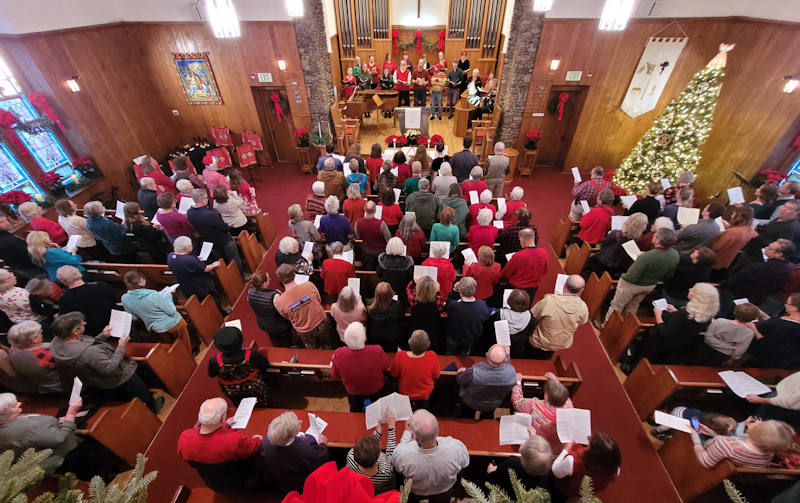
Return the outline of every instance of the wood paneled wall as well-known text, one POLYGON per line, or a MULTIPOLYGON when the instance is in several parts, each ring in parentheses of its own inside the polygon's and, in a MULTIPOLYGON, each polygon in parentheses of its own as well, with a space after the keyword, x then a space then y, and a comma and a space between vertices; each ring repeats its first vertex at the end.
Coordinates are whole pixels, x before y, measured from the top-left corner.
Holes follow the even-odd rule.
MULTIPOLYGON (((578 166, 585 172, 596 164, 615 169, 670 101, 683 90, 693 74, 705 65, 716 53, 720 43, 736 43, 736 47, 728 56, 726 74, 716 110, 713 129, 704 147, 695 188, 702 195, 712 195, 734 184, 733 169, 749 176, 757 172, 800 112, 800 93, 786 94, 781 92, 784 76, 798 72, 797 49, 800 45, 800 24, 733 18, 677 19, 690 38, 678 61, 656 109, 633 119, 619 109, 631 77, 648 37, 666 27, 672 19, 649 20, 633 19, 624 32, 599 32, 596 19, 545 19, 527 102, 519 146, 526 131, 541 127, 542 118, 532 117, 535 112, 547 112, 547 103, 537 102, 537 94, 548 96, 550 86, 568 84, 588 85, 589 89, 574 139, 567 155, 565 167, 578 166), (582 70, 585 74, 580 82, 565 82, 565 73, 570 70, 582 70), (548 70, 553 57, 561 58, 560 68, 554 72, 548 70)), ((667 36, 681 35, 680 30, 673 26, 661 34, 667 36)))
POLYGON ((243 22, 241 26, 242 36, 236 39, 215 39, 207 23, 123 23, 4 38, 0 41, 27 92, 42 91, 48 95, 69 131, 67 135, 78 154, 94 156, 108 178, 115 178, 115 185, 127 186, 127 170, 131 159, 144 153, 161 157, 168 148, 188 142, 195 136, 210 137, 211 126, 228 126, 234 133, 235 142, 239 144, 241 131, 250 129, 263 135, 250 90, 250 86, 285 87, 294 127, 307 127, 310 119, 305 85, 292 22, 243 22), (224 103, 220 105, 191 105, 187 102, 172 59, 172 52, 208 52, 224 103), (72 75, 79 75, 81 92, 72 94, 63 82, 72 75), (259 73, 272 73, 273 83, 260 84, 250 76, 259 73), (278 57, 287 60, 287 71, 280 71, 276 65, 278 57), (301 103, 295 103, 295 91, 299 91, 301 103), (179 110, 180 116, 172 115, 171 110, 179 110))

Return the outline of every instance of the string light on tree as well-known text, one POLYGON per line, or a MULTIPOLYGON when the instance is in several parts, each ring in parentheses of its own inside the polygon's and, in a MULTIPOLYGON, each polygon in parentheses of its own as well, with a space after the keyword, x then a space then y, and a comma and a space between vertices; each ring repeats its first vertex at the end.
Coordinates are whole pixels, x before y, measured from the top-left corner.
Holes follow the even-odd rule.
POLYGON ((663 113, 633 148, 632 152, 624 158, 618 169, 614 171, 614 183, 632 193, 641 193, 649 182, 658 181, 665 178, 674 182, 682 171, 694 172, 702 154, 702 147, 710 133, 713 121, 713 114, 722 84, 727 53, 733 49, 733 45, 721 44, 719 53, 702 69, 695 74, 685 89, 669 103, 663 113))

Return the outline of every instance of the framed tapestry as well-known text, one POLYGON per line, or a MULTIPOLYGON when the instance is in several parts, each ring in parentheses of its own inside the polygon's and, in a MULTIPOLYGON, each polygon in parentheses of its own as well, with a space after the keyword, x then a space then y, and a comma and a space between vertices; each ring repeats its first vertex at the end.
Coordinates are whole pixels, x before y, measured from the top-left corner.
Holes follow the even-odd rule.
POLYGON ((207 53, 173 53, 173 57, 180 80, 188 102, 192 104, 223 104, 222 98, 207 53))

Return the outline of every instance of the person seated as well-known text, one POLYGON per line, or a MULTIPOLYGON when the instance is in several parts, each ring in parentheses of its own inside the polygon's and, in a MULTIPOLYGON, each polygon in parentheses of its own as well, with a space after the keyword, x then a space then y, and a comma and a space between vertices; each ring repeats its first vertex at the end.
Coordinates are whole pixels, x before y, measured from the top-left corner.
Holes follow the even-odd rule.
POLYGON ((42 216, 43 210, 35 201, 28 201, 19 205, 18 212, 29 224, 32 230, 46 232, 52 242, 60 246, 64 245, 68 238, 64 229, 57 223, 42 216))
POLYGON ((703 445, 697 432, 692 430, 691 435, 698 462, 705 468, 712 468, 724 460, 731 461, 734 465, 749 468, 767 468, 771 462, 776 453, 790 448, 795 431, 788 425, 780 421, 770 420, 749 425, 746 438, 734 436, 716 436, 703 445))
POLYGON ((583 213, 582 205, 580 203, 581 200, 586 200, 591 209, 595 207, 598 201, 598 196, 600 192, 606 189, 611 190, 613 186, 611 182, 604 179, 604 168, 598 165, 593 167, 590 173, 590 179, 584 181, 574 180, 574 185, 571 190, 571 194, 574 198, 571 204, 569 217, 572 222, 579 222, 583 213))
POLYGON ((188 180, 183 180, 179 179, 176 183, 177 194, 175 194, 177 205, 180 206, 181 201, 185 198, 191 200, 193 191, 197 188, 199 188, 194 185, 188 180))
POLYGON ((336 171, 343 172, 343 166, 341 160, 334 157, 335 145, 333 144, 327 144, 325 147, 326 151, 325 155, 321 156, 318 160, 315 167, 318 173, 323 171, 325 161, 330 158, 333 159, 336 171))
POLYGON ((559 442, 556 430, 556 424, 557 408, 572 408, 573 405, 569 396, 569 391, 558 379, 556 375, 547 371, 544 376, 547 380, 544 386, 544 399, 534 398, 524 398, 522 388, 522 373, 516 373, 516 384, 512 389, 511 400, 514 411, 532 415, 531 425, 550 445, 557 445, 559 442))
POLYGON ((312 221, 304 219, 302 207, 298 204, 292 204, 287 210, 290 219, 288 223, 292 236, 304 244, 306 242, 311 242, 315 243, 314 257, 318 255, 317 245, 321 242, 321 237, 316 227, 312 221))
POLYGON ((798 191, 800 191, 800 183, 793 180, 789 180, 777 187, 777 198, 774 203, 773 213, 768 218, 772 219, 777 218, 779 209, 782 205, 791 200, 794 200, 798 191))
POLYGON ((288 264, 294 267, 296 274, 310 275, 313 274, 313 265, 307 258, 303 256, 299 243, 295 238, 287 236, 279 240, 278 250, 275 256, 275 263, 277 267, 283 264, 288 264))
POLYGON ((635 213, 626 219, 622 226, 622 230, 612 230, 600 243, 600 249, 589 257, 585 268, 599 276, 606 270, 615 280, 627 270, 634 261, 622 246, 626 241, 634 240, 638 247, 642 235, 648 226, 647 216, 642 213, 635 213))
MULTIPOLYGON (((479 248, 476 254, 478 261, 467 265, 464 275, 475 279, 477 284, 475 298, 490 303, 489 299, 493 297, 495 293, 495 288, 500 278, 501 272, 501 265, 495 262, 493 249, 489 246, 484 245, 479 248)), ((470 232, 475 228, 473 227, 470 232)))
POLYGON ((396 445, 396 436, 395 431, 396 419, 393 413, 389 411, 385 421, 379 422, 373 434, 363 436, 356 441, 353 448, 348 451, 346 462, 347 467, 354 472, 364 475, 372 482, 375 494, 380 494, 394 489, 396 483, 392 463, 392 458, 396 445), (387 424, 387 437, 385 454, 380 448, 380 439, 382 435, 383 424, 387 424))
POLYGON ((716 259, 714 252, 710 248, 704 247, 695 250, 688 256, 681 256, 679 263, 672 277, 665 279, 663 284, 664 296, 668 302, 676 307, 684 306, 688 299, 687 296, 689 288, 695 284, 708 281, 712 273, 712 267, 716 259))
POLYGON ((78 235, 77 247, 77 251, 85 257, 87 257, 98 260, 105 257, 103 249, 98 246, 95 237, 88 228, 86 219, 76 214, 77 206, 71 199, 59 199, 54 206, 59 215, 58 222, 70 238, 74 235, 78 235))
POLYGON ((31 257, 28 252, 26 241, 12 233, 13 224, 5 214, 0 213, 0 257, 8 268, 16 274, 29 279, 36 277, 46 272, 42 268, 34 264, 31 257))
POLYGON ((373 270, 377 266, 378 260, 378 256, 382 254, 391 236, 388 225, 381 219, 375 218, 376 208, 376 204, 372 201, 368 201, 365 206, 364 211, 364 216, 358 219, 354 228, 354 237, 363 241, 361 248, 361 255, 362 267, 367 270, 373 270))
POLYGON ((716 276, 723 277, 738 255, 741 250, 753 239, 758 237, 758 233, 753 229, 753 209, 748 206, 734 206, 729 221, 727 228, 715 237, 710 246, 716 257, 715 262, 712 268, 716 276))
POLYGON ((81 264, 81 257, 67 250, 60 249, 56 243, 52 242, 47 233, 43 231, 31 231, 26 238, 28 252, 34 263, 45 270, 50 280, 53 281, 57 280, 56 272, 62 265, 71 265, 77 268, 81 273, 85 270, 81 264))
MULTIPOLYGON (((453 185, 458 185, 457 178, 452 173, 452 167, 448 161, 442 161, 437 172, 437 176, 433 179, 432 190, 435 196, 442 200, 449 196, 450 187, 453 185)), ((433 160, 435 168, 438 159, 433 160)), ((442 145, 442 150, 445 146, 441 143, 438 145, 442 145)))
POLYGON ((455 215, 455 210, 450 207, 444 207, 439 214, 439 222, 433 224, 430 233, 430 242, 445 242, 449 243, 449 253, 454 254, 459 244, 460 234, 460 230, 453 222, 455 215))
POLYGON ((213 194, 214 187, 221 185, 227 189, 231 188, 228 181, 220 172, 219 161, 217 157, 206 154, 203 159, 204 168, 202 172, 203 181, 205 181, 207 192, 213 194))
POLYGON ((31 307, 28 290, 17 286, 17 278, 13 273, 6 269, 0 269, 0 309, 12 323, 19 323, 30 320, 37 322, 42 321, 46 318, 41 315, 34 313, 31 307))
POLYGON ((407 159, 402 150, 398 150, 394 155, 392 162, 392 169, 395 170, 397 181, 397 188, 403 188, 407 179, 411 177, 411 171, 409 166, 407 163, 407 159))
POLYGON ((445 304, 445 299, 440 295, 438 283, 428 276, 419 276, 409 283, 406 289, 411 308, 410 317, 410 331, 423 330, 429 337, 433 351, 440 352, 444 351, 444 323, 441 315, 445 304))
POLYGON ((70 467, 80 463, 82 456, 78 455, 78 459, 68 463, 66 457, 74 458, 76 450, 81 441, 75 433, 76 427, 75 421, 82 404, 80 398, 69 406, 65 415, 60 418, 42 414, 22 414, 22 404, 13 393, 0 393, 0 452, 13 451, 15 459, 20 457, 26 450, 31 449, 41 450, 48 449, 52 450, 51 454, 39 466, 46 475, 51 475, 66 463, 70 467))
POLYGON ((134 243, 128 237, 124 225, 117 223, 105 216, 105 210, 101 202, 97 201, 90 201, 84 205, 84 215, 87 221, 87 227, 92 233, 96 239, 100 241, 111 256, 111 261, 122 263, 136 263, 138 260, 134 243))
POLYGON ((196 174, 194 167, 189 158, 182 155, 180 155, 172 159, 172 166, 175 172, 174 177, 177 185, 177 180, 184 179, 189 181, 197 188, 205 188, 205 183, 202 178, 196 174))
POLYGON ((442 202, 443 208, 448 207, 454 209, 454 216, 451 222, 458 227, 460 238, 465 238, 466 236, 467 220, 470 214, 467 202, 463 199, 461 189, 458 184, 451 184, 448 195, 442 202))
POLYGON ((422 266, 437 267, 437 279, 442 297, 446 299, 451 292, 456 276, 454 267, 450 259, 445 257, 447 250, 447 244, 442 242, 431 242, 431 256, 422 262, 422 266))
POLYGON ((390 370, 392 376, 398 378, 398 389, 401 394, 408 396, 411 402, 412 410, 427 409, 434 386, 434 381, 439 378, 440 373, 438 357, 434 351, 428 351, 431 344, 428 334, 423 330, 414 330, 408 340, 410 351, 398 351, 393 359, 390 370))
POLYGON ((366 345, 367 336, 365 326, 359 322, 352 322, 345 330, 343 337, 346 346, 336 349, 331 360, 331 378, 340 379, 347 392, 351 412, 364 412, 364 400, 377 401, 380 397, 385 381, 385 373, 389 371, 389 365, 388 360, 382 348, 377 345, 366 345))
POLYGON ((294 412, 288 411, 283 413, 271 421, 268 427, 267 436, 263 438, 259 452, 261 457, 260 475, 268 484, 271 489, 281 494, 286 494, 292 491, 301 491, 305 481, 309 474, 329 460, 329 454, 327 444, 328 440, 323 434, 319 434, 319 440, 308 434, 301 433, 300 429, 302 424, 294 412))
POLYGON ((391 160, 383 160, 381 171, 376 178, 375 184, 375 193, 380 194, 386 191, 392 191, 396 188, 402 188, 397 177, 393 172, 394 169, 391 160))
POLYGON ((231 192, 223 186, 218 186, 214 188, 213 195, 214 202, 213 203, 214 208, 220 215, 223 221, 228 227, 231 235, 236 236, 247 227, 247 218, 242 210, 243 206, 243 200, 232 192, 231 192))
POLYGON ((591 478, 593 487, 596 492, 601 492, 619 477, 621 462, 621 454, 618 445, 610 434, 603 432, 595 432, 589 437, 588 446, 568 442, 554 461, 552 467, 552 472, 555 478, 554 483, 556 489, 565 497, 578 497, 583 479, 587 475, 591 478))
POLYGON ((330 244, 329 251, 333 258, 323 260, 320 276, 324 283, 323 290, 330 298, 335 298, 344 286, 348 286, 348 278, 356 278, 355 270, 353 264, 343 257, 343 244, 337 241, 330 244))
POLYGON ((513 223, 506 223, 504 219, 504 228, 499 232, 496 240, 498 244, 497 251, 497 255, 500 259, 504 263, 506 254, 514 253, 522 249, 519 239, 519 232, 523 229, 531 229, 534 233, 534 241, 538 243, 538 233, 536 227, 531 221, 531 214, 528 208, 524 207, 520 207, 515 210, 513 223))
POLYGON ((363 199, 362 195, 357 184, 354 183, 349 185, 346 192, 347 198, 343 203, 343 213, 348 219, 352 228, 355 229, 356 222, 364 216, 365 205, 367 204, 367 200, 363 199))
POLYGON ((83 313, 86 321, 86 331, 90 334, 99 334, 108 323, 111 314, 111 310, 117 307, 120 300, 119 292, 103 281, 84 283, 80 269, 72 266, 61 266, 57 272, 57 280, 67 287, 59 299, 59 314, 77 311, 83 313))
POLYGON ((141 319, 149 331, 158 335, 163 335, 168 340, 180 339, 186 342, 188 348, 192 349, 188 329, 188 325, 176 308, 171 295, 166 296, 155 290, 146 288, 146 277, 138 271, 132 270, 125 273, 124 279, 125 285, 128 290, 121 298, 121 302, 125 310, 132 315, 134 319, 141 319))
POLYGON ((326 197, 335 196, 340 200, 344 200, 347 184, 342 171, 338 169, 334 162, 334 158, 328 158, 324 161, 322 171, 319 172, 317 179, 325 184, 325 188, 324 193, 326 197))
POLYGON ((372 303, 367 309, 367 334, 368 342, 380 345, 385 352, 396 352, 405 334, 404 322, 405 312, 403 306, 399 301, 395 300, 396 294, 388 282, 379 282, 375 289, 375 295, 372 303))
POLYGON ((669 218, 673 223, 674 228, 681 228, 677 218, 678 212, 680 207, 689 208, 694 208, 694 190, 690 187, 686 186, 681 188, 677 193, 677 199, 675 203, 668 204, 660 211, 660 216, 669 218))
POLYGON ((405 182, 403 185, 403 194, 407 195, 411 195, 419 190, 419 183, 421 179, 422 165, 419 161, 413 161, 411 164, 411 176, 405 180, 405 182))
POLYGON ((529 353, 533 358, 549 360, 552 356, 552 352, 569 348, 573 344, 575 329, 588 321, 588 308, 580 296, 586 283, 580 275, 569 275, 563 289, 563 294, 547 294, 532 307, 531 314, 535 321, 535 327, 531 335, 529 353))
POLYGON ((681 255, 687 255, 699 248, 708 246, 720 232, 716 219, 724 214, 725 208, 720 204, 716 203, 712 203, 704 207, 701 213, 702 218, 697 223, 682 228, 676 233, 677 241, 674 247, 681 255))
POLYGON ((614 193, 608 189, 604 189, 598 194, 597 198, 598 204, 594 207, 580 219, 580 230, 577 237, 582 241, 592 245, 600 243, 605 237, 611 227, 611 218, 615 212, 611 206, 614 200, 614 193))
POLYGON ((480 210, 485 209, 489 210, 491 213, 491 220, 494 220, 496 211, 495 206, 491 204, 492 194, 488 189, 486 189, 479 193, 480 198, 480 202, 469 206, 469 210, 471 219, 470 221, 471 225, 477 225, 477 217, 480 210))
POLYGON ((137 249, 145 252, 149 255, 152 262, 156 264, 166 264, 166 257, 170 250, 171 246, 164 232, 153 226, 147 221, 136 202, 129 202, 124 204, 125 224, 127 235, 136 245, 137 249))
POLYGON ((277 295, 274 299, 274 305, 280 315, 289 320, 306 349, 331 348, 334 340, 331 331, 330 322, 321 303, 321 299, 318 289, 312 282, 308 281, 298 284, 295 280, 294 268, 288 264, 281 264, 276 271, 276 276, 285 289, 283 294, 277 295))
POLYGON ((510 348, 510 356, 517 358, 526 358, 529 354, 529 340, 536 322, 531 313, 531 301, 529 295, 524 290, 514 289, 509 295, 507 300, 508 308, 504 307, 498 310, 496 317, 500 320, 504 320, 508 322, 511 343, 510 348))
POLYGON ((647 184, 645 195, 644 197, 637 200, 626 210, 625 215, 630 215, 639 212, 643 213, 648 217, 648 221, 652 226, 652 224, 661 211, 661 203, 655 198, 663 189, 660 183, 655 182, 651 182, 647 184))
MULTIPOLYGON (((670 411, 670 415, 689 420, 697 419, 699 426, 700 437, 703 444, 715 436, 733 436, 746 437, 746 429, 750 421, 746 421, 741 424, 741 428, 735 419, 729 416, 712 412, 704 412, 700 410, 680 405, 675 407, 670 411)), ((673 430, 666 426, 660 425, 650 431, 651 435, 662 441, 668 440, 672 435, 673 430)))
POLYGON ((292 342, 291 323, 279 314, 274 303, 276 296, 280 295, 280 291, 269 288, 270 278, 266 271, 256 270, 251 276, 247 293, 247 301, 254 313, 257 325, 260 329, 268 334, 273 345, 280 347, 290 347, 292 342))
POLYGON ((546 250, 536 247, 536 233, 531 229, 523 229, 518 233, 521 250, 515 253, 502 270, 501 279, 507 280, 511 287, 525 290, 531 299, 535 298, 538 287, 547 269, 548 257, 546 250))
POLYGON ((214 344, 219 353, 208 362, 208 375, 212 378, 216 377, 222 392, 237 408, 242 399, 249 397, 257 398, 256 407, 269 407, 270 399, 266 373, 270 365, 266 357, 257 351, 243 348, 243 337, 240 328, 229 326, 218 329, 214 336, 214 344))
POLYGON ((418 186, 418 190, 406 198, 405 205, 406 212, 413 212, 417 223, 422 229, 426 235, 429 235, 434 224, 442 208, 441 200, 430 192, 430 182, 424 178, 419 180, 418 186))
POLYGON ((755 416, 766 419, 776 419, 785 421, 791 424, 796 424, 800 418, 800 405, 798 389, 800 386, 800 372, 796 372, 780 380, 777 384, 775 390, 763 396, 747 395, 746 400, 751 403, 760 404, 755 416))
POLYGON ((711 321, 704 335, 704 343, 698 346, 688 360, 690 364, 710 366, 733 366, 741 360, 749 346, 755 334, 755 323, 758 319, 759 310, 754 304, 745 303, 736 306, 733 313, 734 319, 717 318, 711 321))
POLYGON ((229 232, 229 228, 218 211, 211 209, 208 205, 208 193, 203 189, 195 189, 192 194, 193 206, 187 210, 187 218, 199 235, 201 240, 213 244, 212 252, 216 257, 224 258, 227 263, 235 262, 241 272, 242 266, 237 245, 229 232))
POLYGON ((320 181, 315 181, 312 185, 312 194, 309 194, 306 198, 305 211, 308 219, 313 222, 317 215, 325 215, 326 213, 324 205, 326 200, 325 191, 325 183, 320 181))
POLYGON ((386 244, 385 252, 379 255, 377 263, 377 277, 386 282, 391 286, 394 291, 398 293, 398 299, 403 306, 408 305, 408 300, 406 295, 405 288, 413 278, 414 262, 412 258, 405 255, 406 248, 401 239, 397 237, 393 237, 386 244))
POLYGON ((796 259, 796 249, 800 244, 800 221, 797 220, 800 213, 800 200, 790 199, 778 207, 776 216, 767 223, 757 226, 756 230, 760 236, 750 243, 756 246, 749 246, 745 249, 750 251, 749 255, 756 261, 758 260, 760 249, 779 239, 786 239, 793 242, 796 247, 794 253, 787 258, 796 259))
POLYGON ((406 428, 396 449, 393 458, 393 464, 396 471, 407 479, 412 479, 411 495, 418 500, 426 498, 430 501, 449 501, 449 497, 457 481, 459 473, 470 464, 470 457, 466 447, 459 439, 438 436, 439 426, 436 417, 424 408, 414 412, 412 416, 407 422, 406 428))
POLYGON ((176 191, 175 182, 164 174, 158 162, 150 156, 145 155, 140 162, 144 176, 152 178, 156 184, 158 193, 169 192, 175 193, 176 191))
POLYGON ((476 255, 481 247, 489 247, 493 251, 493 247, 499 231, 492 223, 493 214, 488 208, 483 208, 478 213, 474 222, 470 227, 467 233, 467 237, 469 246, 476 255))
POLYGON ((474 418, 477 411, 480 413, 480 419, 493 419, 495 410, 507 396, 516 383, 516 372, 513 366, 508 362, 510 356, 501 344, 493 344, 486 354, 486 360, 475 364, 468 368, 463 367, 459 368, 456 378, 459 385, 459 394, 461 409, 461 417, 474 418))
POLYGON ((195 427, 185 430, 180 434, 177 445, 177 451, 181 458, 196 470, 206 486, 215 492, 236 492, 256 489, 254 463, 261 444, 261 435, 246 436, 242 431, 232 429, 227 418, 228 405, 224 398, 216 397, 204 401, 200 406, 195 427))
POLYGON ((553 460, 553 453, 550 444, 535 432, 519 446, 520 456, 508 456, 499 466, 490 463, 487 469, 488 474, 486 481, 499 487, 510 495, 515 494, 508 471, 513 471, 517 479, 527 490, 541 488, 549 491, 552 484, 551 467, 553 460))
POLYGON ((336 325, 336 329, 340 340, 344 342, 343 338, 345 330, 351 323, 355 322, 366 323, 367 316, 365 307, 360 295, 356 295, 355 291, 349 286, 345 286, 341 290, 338 296, 337 301, 331 304, 330 311, 336 325))
POLYGON ((155 181, 149 177, 144 177, 139 180, 140 188, 137 193, 137 199, 138 203, 148 220, 152 220, 153 217, 158 208, 157 203, 157 194, 155 181))
MULTIPOLYGON (((733 308, 733 299, 746 298, 753 304, 760 305, 770 296, 780 292, 791 279, 794 273, 795 265, 788 260, 795 255, 796 248, 793 242, 787 239, 778 239, 767 246, 763 251, 765 261, 742 267, 719 284, 720 289, 723 293, 723 305, 721 309, 721 316, 729 315, 733 308)), ((792 204, 787 202, 784 207, 792 204)))
POLYGON ((470 196, 470 192, 475 191, 479 196, 485 190, 487 190, 487 184, 482 179, 484 175, 482 166, 474 166, 470 172, 470 178, 461 183, 462 193, 466 196, 465 199, 469 200, 470 196))
POLYGON ((68 388, 67 378, 63 373, 56 369, 50 348, 50 344, 43 342, 41 325, 35 321, 22 321, 12 326, 8 331, 7 337, 12 349, 9 355, 9 361, 16 374, 33 385, 39 394, 63 394, 68 388))
POLYGON ((168 255, 167 262, 170 270, 175 277, 175 281, 179 284, 179 290, 187 299, 194 295, 201 301, 208 295, 212 296, 218 307, 221 307, 215 284, 212 277, 209 273, 221 265, 222 261, 218 260, 210 264, 200 261, 192 252, 192 240, 186 236, 179 236, 173 243, 174 252, 168 255))
MULTIPOLYGON (((324 236, 326 246, 329 246, 335 242, 339 242, 343 245, 349 245, 354 233, 347 217, 338 213, 340 203, 336 196, 329 196, 325 203, 326 214, 320 220, 319 230, 324 236)), ((331 255, 329 250, 328 255, 331 255)))
POLYGON ((384 190, 379 194, 380 201, 377 205, 383 208, 381 218, 387 225, 392 236, 396 232, 403 215, 402 211, 397 200, 396 200, 394 191, 388 191, 384 190))
POLYGON ((157 202, 159 209, 156 215, 160 226, 172 244, 178 236, 185 236, 193 238, 195 234, 195 230, 185 214, 181 213, 176 210, 176 200, 174 195, 170 193, 164 193, 157 196, 157 202))
MULTIPOLYGON (((425 233, 418 224, 417 217, 408 211, 404 216, 399 225, 395 236, 401 239, 406 248, 406 255, 414 260, 415 263, 419 263, 422 261, 421 256, 426 243, 426 237, 425 233)), ((422 194, 425 192, 419 192, 416 194, 422 194)), ((439 199, 434 197, 437 201, 439 199)))
MULTIPOLYGON (((358 192, 361 197, 365 196, 367 192, 368 182, 368 178, 366 174, 359 169, 359 159, 363 165, 364 160, 360 158, 353 158, 349 160, 349 168, 351 173, 345 177, 345 181, 349 190, 351 186, 355 185, 358 192)), ((348 192, 348 200, 350 196, 348 192)))
POLYGON ((106 400, 117 400, 128 401, 137 397, 152 411, 157 414, 164 405, 164 397, 155 398, 146 384, 137 374, 137 363, 124 353, 130 336, 119 337, 116 349, 106 342, 110 338, 111 329, 107 326, 95 337, 85 335, 85 318, 81 312, 70 312, 59 316, 54 322, 52 328, 56 336, 51 345, 51 351, 56 368, 71 376, 79 377, 83 383, 82 395, 89 409, 97 408, 106 400))
POLYGON ((453 291, 449 293, 445 307, 449 321, 447 325, 445 354, 456 355, 471 355, 474 346, 476 349, 483 332, 485 322, 489 319, 492 313, 484 301, 475 299, 474 295, 477 285, 475 279, 470 277, 465 277, 454 285, 453 291))
POLYGON ((751 359, 747 362, 747 366, 762 368, 800 369, 800 351, 798 351, 798 341, 800 341, 800 293, 794 293, 789 296, 784 305, 785 315, 760 321, 756 326, 755 337, 747 351, 751 359))

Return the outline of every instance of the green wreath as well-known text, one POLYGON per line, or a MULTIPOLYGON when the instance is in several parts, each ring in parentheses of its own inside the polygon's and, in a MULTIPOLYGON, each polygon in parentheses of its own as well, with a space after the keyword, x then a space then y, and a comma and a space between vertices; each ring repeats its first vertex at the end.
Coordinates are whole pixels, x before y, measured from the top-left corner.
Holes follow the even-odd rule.
MULTIPOLYGON (((551 100, 548 104, 548 111, 551 115, 558 116, 558 109, 559 101, 557 97, 551 100)), ((571 100, 567 100, 564 104, 564 114, 567 114, 571 106, 571 100)))
MULTIPOLYGON (((413 49, 416 49, 416 38, 412 38, 409 42, 400 42, 398 39, 398 46, 401 50, 406 51, 413 49)), ((429 51, 438 50, 438 40, 430 44, 424 36, 421 39, 421 44, 424 50, 429 51)))
MULTIPOLYGON (((279 97, 279 104, 285 117, 289 115, 290 112, 289 103, 283 93, 276 92, 279 97)), ((270 99, 271 107, 274 113, 277 117, 277 110, 275 104, 275 102, 270 99)))

